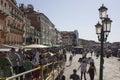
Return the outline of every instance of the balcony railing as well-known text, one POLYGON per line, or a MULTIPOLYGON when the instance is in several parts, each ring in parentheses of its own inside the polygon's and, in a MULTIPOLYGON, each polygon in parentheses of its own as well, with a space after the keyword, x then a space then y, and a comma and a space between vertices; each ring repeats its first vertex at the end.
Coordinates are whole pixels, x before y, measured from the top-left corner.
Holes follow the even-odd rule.
POLYGON ((15 18, 21 22, 23 22, 23 17, 22 17, 18 14, 17 14, 12 11, 10 11, 10 15, 15 18))
POLYGON ((0 4, 0 13, 6 16, 10 15, 10 14, 9 10, 0 4))

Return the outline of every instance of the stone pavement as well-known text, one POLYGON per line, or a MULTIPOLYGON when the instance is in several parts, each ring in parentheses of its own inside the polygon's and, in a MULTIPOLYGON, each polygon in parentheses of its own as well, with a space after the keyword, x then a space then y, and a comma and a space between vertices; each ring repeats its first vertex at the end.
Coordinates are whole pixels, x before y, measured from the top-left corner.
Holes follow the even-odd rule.
MULTIPOLYGON (((106 58, 105 56, 104 61, 105 61, 104 64, 104 68, 103 73, 104 71, 103 76, 104 74, 103 79, 106 80, 120 80, 120 61, 118 61, 118 58, 114 57, 106 58)), ((72 74, 73 73, 73 69, 78 69, 78 68, 80 64, 78 61, 78 60, 82 55, 81 54, 77 54, 77 55, 73 57, 73 61, 71 66, 68 67, 69 63, 69 57, 71 53, 67 53, 67 60, 65 69, 64 74, 66 76, 66 80, 71 80, 69 78, 71 73, 72 74)), ((97 72, 96 76, 95 74, 95 79, 93 80, 99 80, 99 70, 100 62, 100 58, 96 59, 96 58, 97 57, 93 56, 94 59, 97 72)), ((87 76, 87 80, 90 80, 88 73, 86 76, 87 76)), ((80 75, 80 70, 78 70, 77 73, 78 74, 80 75)), ((91 55, 88 53, 87 57, 88 57, 91 55)), ((89 63, 88 66, 89 68, 89 63)))

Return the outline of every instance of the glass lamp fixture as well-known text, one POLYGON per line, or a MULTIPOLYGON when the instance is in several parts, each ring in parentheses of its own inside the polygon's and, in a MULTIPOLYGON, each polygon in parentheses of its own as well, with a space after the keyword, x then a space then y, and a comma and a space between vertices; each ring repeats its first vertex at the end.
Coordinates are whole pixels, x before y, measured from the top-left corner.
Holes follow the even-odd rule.
POLYGON ((102 25, 98 22, 95 26, 96 28, 96 32, 97 36, 99 34, 101 34, 102 25))
POLYGON ((103 25, 103 31, 106 32, 110 32, 111 31, 111 27, 112 19, 111 21, 109 17, 108 19, 108 14, 107 17, 102 21, 103 25))
POLYGON ((100 19, 104 19, 105 18, 107 14, 107 10, 108 10, 104 5, 103 3, 102 5, 99 9, 98 8, 99 12, 100 19))

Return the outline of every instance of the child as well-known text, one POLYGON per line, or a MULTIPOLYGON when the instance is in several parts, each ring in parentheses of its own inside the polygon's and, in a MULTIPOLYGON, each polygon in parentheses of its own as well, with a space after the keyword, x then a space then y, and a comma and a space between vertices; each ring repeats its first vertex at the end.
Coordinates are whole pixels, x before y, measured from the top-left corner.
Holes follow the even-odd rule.
MULTIPOLYGON (((30 62, 30 57, 26 57, 25 62, 23 65, 25 69, 25 71, 27 71, 33 69, 33 65, 31 61, 30 62)), ((25 80, 32 80, 32 72, 29 73, 25 75, 25 80)))

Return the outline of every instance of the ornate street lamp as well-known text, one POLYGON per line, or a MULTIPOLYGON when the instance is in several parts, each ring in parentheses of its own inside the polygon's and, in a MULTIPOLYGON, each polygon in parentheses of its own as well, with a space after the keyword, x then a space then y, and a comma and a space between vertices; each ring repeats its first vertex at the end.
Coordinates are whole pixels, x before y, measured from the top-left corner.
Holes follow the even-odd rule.
POLYGON ((108 35, 111 30, 111 26, 112 20, 110 20, 110 17, 109 19, 107 14, 106 16, 107 12, 108 9, 102 4, 102 6, 98 9, 99 11, 99 13, 102 24, 99 23, 99 22, 95 25, 96 29, 96 34, 98 35, 98 39, 101 43, 101 50, 100 63, 100 73, 99 80, 103 80, 103 65, 104 61, 103 57, 104 53, 103 54, 104 51, 103 50, 104 42, 106 42, 108 35))

